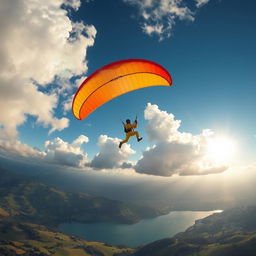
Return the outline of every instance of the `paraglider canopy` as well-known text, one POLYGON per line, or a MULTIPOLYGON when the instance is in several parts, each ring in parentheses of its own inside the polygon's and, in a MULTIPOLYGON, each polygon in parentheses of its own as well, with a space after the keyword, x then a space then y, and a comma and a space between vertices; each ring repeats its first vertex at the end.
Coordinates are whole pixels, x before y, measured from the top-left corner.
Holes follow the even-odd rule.
POLYGON ((127 60, 123 60, 111 63, 101 68, 88 77, 81 85, 75 95, 73 101, 72 110, 75 117, 80 120, 85 118, 100 106, 114 98, 131 91, 146 87, 155 86, 171 86, 172 80, 168 71, 158 64, 154 62, 142 59, 129 59, 127 60))

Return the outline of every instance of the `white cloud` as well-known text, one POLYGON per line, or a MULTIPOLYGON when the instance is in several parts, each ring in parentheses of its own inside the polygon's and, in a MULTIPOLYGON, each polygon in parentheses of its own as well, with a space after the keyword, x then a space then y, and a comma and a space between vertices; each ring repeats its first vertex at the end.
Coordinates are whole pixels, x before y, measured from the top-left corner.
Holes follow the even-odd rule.
POLYGON ((225 171, 228 167, 224 165, 217 164, 206 157, 207 148, 207 144, 210 138, 214 136, 213 132, 209 130, 204 130, 200 135, 193 135, 189 133, 183 133, 178 130, 182 121, 178 120, 175 120, 174 115, 160 110, 157 105, 152 105, 149 102, 144 112, 144 116, 148 123, 146 127, 146 131, 150 139, 157 143, 153 146, 148 148, 143 152, 143 156, 134 167, 137 172, 161 176, 171 176, 175 174, 182 175, 201 175, 213 173, 217 173, 225 171))
POLYGON ((81 76, 81 77, 75 80, 75 84, 77 88, 80 86, 87 77, 88 76, 81 76))
POLYGON ((73 97, 74 96, 70 97, 66 100, 62 102, 63 107, 63 111, 65 111, 62 113, 66 115, 68 111, 70 111, 72 107, 73 99, 73 97))
POLYGON ((180 126, 181 121, 179 120, 175 120, 173 114, 169 114, 165 111, 161 111, 158 107, 157 105, 153 105, 149 103, 148 104, 144 112, 144 115, 145 119, 149 121, 147 125, 146 126, 146 131, 148 135, 150 140, 155 141, 170 141, 175 140, 179 133, 178 130, 180 126))
POLYGON ((208 0, 196 0, 196 5, 198 8, 208 3, 210 1, 208 0))
MULTIPOLYGON (((171 37, 172 35, 173 28, 177 20, 185 20, 194 21, 196 12, 191 10, 186 4, 184 0, 122 0, 129 4, 137 6, 139 8, 139 12, 142 19, 141 25, 142 29, 146 34, 150 35, 154 34, 158 36, 160 40, 162 40, 167 37, 171 37)), ((207 3, 210 0, 196 0, 196 7, 198 8, 207 3)))
POLYGON ((163 29, 164 29, 163 25, 155 24, 157 25, 149 25, 145 23, 144 23, 142 28, 145 33, 149 35, 156 34, 161 37, 161 36, 163 33, 163 29))
POLYGON ((81 135, 70 144, 57 137, 54 140, 45 142, 46 154, 44 158, 45 161, 51 163, 76 167, 84 167, 85 164, 89 162, 87 155, 81 148, 82 143, 86 143, 89 141, 88 137, 84 136, 85 135, 81 135))
POLYGON ((131 172, 135 173, 133 167, 135 163, 128 160, 129 156, 135 153, 131 148, 129 144, 124 144, 120 150, 118 146, 120 141, 118 138, 112 138, 105 135, 100 135, 98 143, 100 149, 99 153, 96 154, 92 161, 89 160, 86 152, 80 147, 85 143, 89 142, 89 138, 84 135, 79 135, 71 144, 58 137, 51 140, 45 141, 44 145, 45 147, 45 151, 40 151, 39 149, 35 149, 14 139, 3 140, 0 144, 0 154, 11 157, 18 157, 27 159, 30 161, 41 161, 42 164, 53 164, 63 166, 68 166, 91 170, 96 169, 107 173, 111 169, 117 172, 124 172, 120 169, 125 169, 127 173, 131 172))
POLYGON ((73 141, 72 146, 75 147, 79 148, 83 143, 85 143, 89 142, 89 138, 88 137, 84 135, 80 135, 78 138, 73 141))
POLYGON ((64 3, 64 5, 72 8, 76 10, 78 10, 81 4, 80 0, 65 0, 64 3))
POLYGON ((43 159, 43 158, 45 155, 45 153, 33 148, 26 144, 24 144, 14 139, 13 140, 7 139, 9 140, 2 140, 0 144, 0 152, 4 154, 9 156, 11 155, 17 157, 17 156, 33 158, 38 159, 43 159))
POLYGON ((129 167, 125 168, 121 167, 122 168, 108 169, 101 169, 100 171, 101 173, 105 173, 109 175, 113 175, 118 176, 120 175, 125 176, 129 176, 129 177, 133 176, 137 176, 137 177, 141 175, 142 174, 138 174, 133 168, 127 168, 129 167))
POLYGON ((1 133, 1 137, 6 136, 13 137, 17 136, 17 127, 26 121, 26 115, 32 115, 36 117, 38 122, 46 127, 50 127, 50 132, 57 130, 61 130, 67 127, 69 122, 67 118, 58 118, 54 116, 54 111, 57 106, 59 98, 59 93, 65 91, 70 91, 70 86, 65 81, 73 76, 80 75, 87 71, 86 58, 86 51, 88 47, 93 45, 96 33, 96 29, 92 26, 73 22, 69 19, 67 10, 60 8, 64 4, 77 10, 80 5, 80 1, 76 0, 58 0, 54 1, 48 0, 43 1, 37 0, 18 1, 16 0, 11 1, 5 0, 1 1, 0 12, 0 30, 1 36, 0 55, 0 106, 1 110, 0 123, 2 126, 1 133), (46 89, 49 83, 59 81, 59 90, 50 90, 46 89))
POLYGON ((33 148, 26 144, 21 143, 15 139, 10 139, 2 140, 0 144, 0 153, 5 156, 17 159, 19 158, 27 160, 25 161, 35 162, 43 164, 47 163, 50 164, 56 164, 62 166, 70 166, 80 168, 84 168, 89 161, 86 151, 85 153, 82 148, 81 149, 82 144, 89 142, 88 136, 82 135, 75 139, 71 144, 59 138, 58 137, 50 141, 46 141, 44 145, 45 147, 45 151, 40 151, 39 149, 33 148))
MULTIPOLYGON (((99 138, 98 145, 100 149, 99 153, 97 153, 93 159, 90 164, 91 167, 98 169, 109 169, 121 167, 127 167, 129 166, 123 163, 128 161, 127 160, 129 156, 135 153, 135 151, 131 149, 130 145, 128 144, 124 144, 120 150, 118 146, 120 142, 121 141, 117 138, 113 138, 109 137, 106 135, 101 135, 99 138)), ((130 164, 129 167, 131 167, 130 164)))

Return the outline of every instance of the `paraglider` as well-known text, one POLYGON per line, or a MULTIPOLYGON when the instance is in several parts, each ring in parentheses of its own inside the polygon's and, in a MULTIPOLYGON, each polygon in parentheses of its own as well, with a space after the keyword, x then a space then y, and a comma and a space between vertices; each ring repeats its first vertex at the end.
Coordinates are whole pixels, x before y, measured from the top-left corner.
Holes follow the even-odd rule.
POLYGON ((75 95, 73 101, 72 110, 75 117, 80 120, 84 119, 96 109, 107 102, 121 95, 137 89, 154 86, 171 86, 172 80, 168 71, 158 64, 154 62, 142 59, 128 59, 111 63, 101 68, 88 77, 81 85, 75 95))
POLYGON ((119 144, 119 148, 121 148, 122 144, 128 142, 129 138, 132 136, 136 136, 138 142, 142 140, 142 139, 139 135, 138 131, 134 131, 134 128, 138 127, 137 126, 138 121, 137 120, 137 116, 133 124, 132 125, 130 119, 127 119, 126 121, 126 125, 123 121, 124 130, 126 134, 126 136, 125 140, 121 141, 119 144))

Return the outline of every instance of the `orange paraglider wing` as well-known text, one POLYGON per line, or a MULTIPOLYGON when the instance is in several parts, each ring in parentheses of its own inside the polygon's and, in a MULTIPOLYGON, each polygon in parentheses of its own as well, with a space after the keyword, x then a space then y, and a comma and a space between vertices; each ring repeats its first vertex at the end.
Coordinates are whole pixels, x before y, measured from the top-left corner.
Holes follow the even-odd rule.
POLYGON ((73 101, 72 110, 75 117, 80 120, 85 118, 100 106, 114 98, 131 91, 146 87, 155 86, 169 86, 173 83, 171 77, 167 70, 158 64, 151 61, 140 59, 128 59, 114 62, 103 67, 92 74, 82 83, 75 95, 73 101))

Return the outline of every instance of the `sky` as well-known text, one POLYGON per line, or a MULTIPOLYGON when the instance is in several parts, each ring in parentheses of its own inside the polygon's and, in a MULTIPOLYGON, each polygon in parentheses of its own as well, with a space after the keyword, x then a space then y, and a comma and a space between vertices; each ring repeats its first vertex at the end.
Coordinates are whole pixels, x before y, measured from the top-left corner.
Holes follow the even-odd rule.
POLYGON ((67 167, 73 167, 82 171, 115 172, 130 175, 143 175, 168 177, 183 176, 221 175, 236 170, 244 171, 249 166, 255 166, 256 138, 255 102, 256 36, 255 30, 256 20, 255 11, 256 3, 252 0, 112 0, 58 0, 54 1, 26 0, 2 0, 0 7, 0 31, 2 36, 0 48, 0 154, 5 157, 67 167), (84 79, 98 69, 111 62, 130 58, 135 59, 147 59, 158 63, 170 72, 174 84, 170 87, 153 87, 131 92, 114 99, 96 110, 84 120, 76 120, 71 111, 71 106, 74 94, 84 79), (144 139, 139 143, 133 138, 119 150, 118 144, 124 137, 121 121, 128 118, 132 120, 138 115, 138 130, 144 139))

